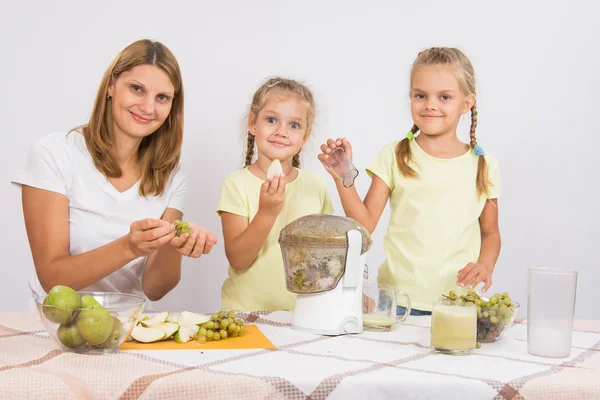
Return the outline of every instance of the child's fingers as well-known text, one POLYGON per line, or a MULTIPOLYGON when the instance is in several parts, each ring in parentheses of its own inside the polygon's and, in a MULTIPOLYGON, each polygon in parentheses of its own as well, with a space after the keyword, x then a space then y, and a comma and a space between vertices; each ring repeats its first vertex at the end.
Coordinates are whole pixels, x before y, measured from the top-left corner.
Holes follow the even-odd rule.
POLYGON ((481 282, 486 280, 486 274, 483 272, 479 272, 474 278, 470 284, 469 285, 469 289, 472 289, 478 286, 481 282))
POLYGON ((278 195, 282 195, 285 192, 286 184, 283 177, 279 177, 278 182, 278 188, 277 193, 278 195))
POLYGON ((320 146, 321 152, 326 154, 325 155, 329 154, 331 151, 331 149, 328 144, 323 144, 320 146))
POLYGON ((193 250, 190 254, 190 257, 195 258, 199 258, 203 253, 206 241, 207 236, 206 233, 201 233, 197 236, 195 245, 193 250))
POLYGON ((189 237, 190 235, 187 233, 179 237, 176 236, 176 237, 171 240, 171 243, 174 247, 179 248, 183 247, 186 241, 189 237))
POLYGON ((197 239, 198 235, 194 233, 187 242, 181 249, 180 247, 180 252, 184 255, 189 256, 193 251, 196 244, 197 239))
POLYGON ((328 159, 329 158, 327 154, 321 153, 323 154, 319 154, 317 157, 322 163, 326 162, 328 159))
POLYGON ((270 194, 274 194, 276 193, 279 186, 279 175, 275 175, 271 181, 270 184, 268 192, 270 194))
POLYGON ((207 240, 204 247, 203 254, 207 254, 211 251, 214 244, 214 242, 213 242, 208 239, 207 240))
POLYGON ((332 139, 328 139, 327 142, 327 146, 332 149, 336 148, 337 147, 336 143, 332 139))
POLYGON ((261 186, 261 193, 267 193, 270 185, 270 181, 268 180, 266 180, 261 186))
POLYGON ((491 287, 492 283, 492 279, 491 274, 488 279, 485 282, 485 284, 482 289, 482 293, 484 293, 491 287))
POLYGON ((457 284, 461 285, 460 284, 468 274, 474 267, 475 266, 473 263, 469 263, 462 269, 458 272, 457 277, 457 284))
POLYGON ((469 268, 468 272, 467 273, 463 275, 462 279, 458 279, 458 285, 461 286, 465 286, 475 278, 478 274, 478 270, 472 266, 470 268, 468 267, 465 269, 469 268))
POLYGON ((337 138, 335 144, 336 142, 336 146, 338 147, 342 146, 343 142, 343 139, 341 138, 337 138))

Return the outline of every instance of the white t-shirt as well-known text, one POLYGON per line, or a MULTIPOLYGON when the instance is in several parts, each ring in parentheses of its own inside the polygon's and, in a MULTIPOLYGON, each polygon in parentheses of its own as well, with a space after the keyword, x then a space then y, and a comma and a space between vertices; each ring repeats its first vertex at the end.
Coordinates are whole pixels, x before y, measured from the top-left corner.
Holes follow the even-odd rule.
MULTIPOLYGON (((70 133, 53 133, 36 141, 30 151, 25 169, 20 172, 12 183, 34 187, 58 193, 67 197, 69 204, 70 255, 76 255, 98 248, 127 234, 132 222, 146 218, 159 219, 167 208, 173 208, 182 212, 187 186, 186 177, 180 166, 174 170, 162 196, 140 197, 139 192, 139 181, 126 191, 122 192, 117 191, 108 180, 94 165, 83 136, 80 132, 74 131, 70 133)), ((141 281, 147 257, 139 257, 108 276, 85 289, 87 291, 102 291, 130 293, 145 297, 142 288, 141 281)), ((34 270, 29 285, 34 297, 45 294, 34 270)), ((30 308, 36 309, 32 299, 30 308)))

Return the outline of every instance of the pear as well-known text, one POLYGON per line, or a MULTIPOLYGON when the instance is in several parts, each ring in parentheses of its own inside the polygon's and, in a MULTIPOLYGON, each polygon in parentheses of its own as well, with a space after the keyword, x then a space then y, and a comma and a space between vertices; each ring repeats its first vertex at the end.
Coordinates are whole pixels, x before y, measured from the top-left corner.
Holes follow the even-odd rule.
POLYGON ((199 314, 187 311, 182 311, 181 313, 181 317, 185 318, 187 320, 196 325, 199 325, 209 321, 210 319, 210 315, 199 314))
POLYGON ((101 306, 101 305, 94 297, 89 295, 84 295, 86 296, 82 296, 81 301, 82 299, 82 303, 81 307, 84 308, 90 308, 94 307, 101 306))
POLYGON ((159 324, 163 323, 167 320, 168 316, 168 312, 161 312, 152 317, 145 320, 141 321, 142 326, 147 327, 152 327, 159 324))
POLYGON ((165 332, 161 330, 153 328, 147 328, 137 325, 139 326, 135 326, 131 334, 131 335, 136 341, 144 343, 150 343, 154 342, 159 341, 165 338, 165 332))
POLYGON ((110 348, 114 347, 118 345, 124 331, 124 327, 122 323, 119 318, 113 316, 113 325, 112 330, 108 338, 102 345, 102 346, 106 348, 110 348))
POLYGON ((167 339, 174 335, 179 329, 180 328, 178 324, 176 323, 170 322, 167 322, 153 326, 153 329, 157 329, 162 331, 165 332, 165 338, 163 339, 167 339))
POLYGON ((178 323, 180 327, 185 327, 191 331, 193 331, 193 335, 194 335, 200 330, 199 326, 181 316, 178 319, 178 323))
POLYGON ((273 160, 268 168, 267 173, 267 179, 272 179, 276 175, 283 175, 283 171, 282 166, 280 160, 276 159, 274 160, 273 160))
POLYGON ((72 321, 76 314, 76 309, 82 307, 82 300, 79 294, 74 290, 66 286, 58 285, 52 288, 44 300, 43 304, 52 307, 43 307, 43 313, 47 319, 55 323, 66 324, 72 321))
POLYGON ((57 331, 57 336, 61 343, 65 346, 69 348, 76 348, 85 344, 86 342, 84 338, 80 334, 77 328, 75 323, 71 323, 67 324, 61 324, 57 331))
POLYGON ((101 345, 108 340, 113 330, 114 321, 113 317, 105 308, 98 304, 99 305, 92 305, 89 307, 81 310, 76 319, 76 325, 79 332, 84 339, 91 345, 101 345))
POLYGON ((189 342, 197 332, 195 332, 191 329, 185 326, 180 326, 178 331, 175 334, 174 341, 180 344, 181 344, 189 342))

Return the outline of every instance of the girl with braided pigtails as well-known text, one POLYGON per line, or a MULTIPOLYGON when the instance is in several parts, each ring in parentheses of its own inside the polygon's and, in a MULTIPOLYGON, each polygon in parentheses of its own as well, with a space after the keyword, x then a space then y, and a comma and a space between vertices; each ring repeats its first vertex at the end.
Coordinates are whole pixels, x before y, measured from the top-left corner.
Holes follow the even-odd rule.
MULTIPOLYGON (((373 181, 363 203, 354 187, 347 188, 335 181, 346 215, 357 220, 372 232, 377 224, 389 198, 391 215, 384 243, 386 259, 378 270, 378 282, 399 287, 409 295, 413 308, 412 315, 429 314, 435 301, 443 294, 453 290, 461 294, 483 282, 482 292, 486 292, 492 284, 492 276, 499 253, 501 240, 498 225, 498 197, 500 193, 498 162, 477 143, 476 135, 477 117, 474 69, 470 61, 460 50, 453 48, 431 48, 420 53, 413 64, 410 77, 411 113, 414 125, 402 140, 386 145, 366 169, 373 181), (456 132, 460 116, 471 113, 470 141, 468 145, 459 140, 456 132)), ((333 175, 325 162, 333 149, 342 146, 351 158, 353 149, 348 141, 342 138, 322 144, 319 157, 326 169, 333 175)), ((399 305, 398 314, 404 314, 403 308, 399 305)))
POLYGON ((229 262, 229 274, 222 287, 222 308, 230 310, 292 310, 295 305, 295 295, 287 291, 281 249, 278 242, 280 230, 291 222, 305 215, 321 213, 330 214, 334 211, 324 181, 317 174, 300 169, 300 153, 311 132, 315 113, 315 104, 311 90, 292 79, 273 78, 266 81, 254 94, 248 115, 247 148, 244 169, 228 175, 223 183, 217 211, 221 218, 223 231, 225 251, 229 262), (274 160, 281 162, 281 171, 271 177, 268 171, 274 160))

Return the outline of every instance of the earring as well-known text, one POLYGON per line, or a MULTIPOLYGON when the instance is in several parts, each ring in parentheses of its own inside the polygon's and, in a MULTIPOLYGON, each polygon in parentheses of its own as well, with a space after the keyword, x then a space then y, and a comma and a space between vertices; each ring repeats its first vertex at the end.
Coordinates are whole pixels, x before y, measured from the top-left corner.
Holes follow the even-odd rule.
POLYGON ((109 94, 107 94, 107 101, 110 101, 112 98, 113 97, 109 94))

